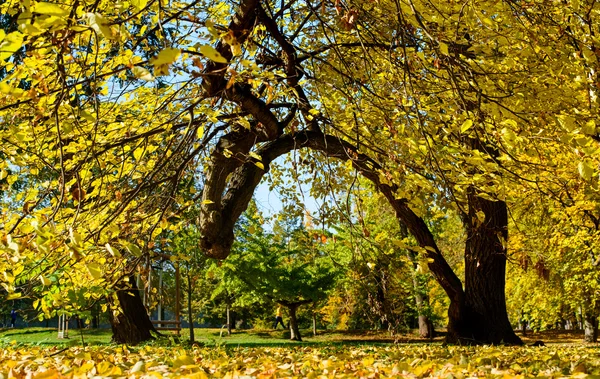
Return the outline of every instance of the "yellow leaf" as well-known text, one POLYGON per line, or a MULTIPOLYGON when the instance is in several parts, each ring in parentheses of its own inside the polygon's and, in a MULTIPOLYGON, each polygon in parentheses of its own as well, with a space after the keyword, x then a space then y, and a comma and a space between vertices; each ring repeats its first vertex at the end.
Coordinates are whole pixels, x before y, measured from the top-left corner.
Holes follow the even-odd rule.
POLYGON ((249 152, 249 156, 259 161, 262 161, 262 157, 258 154, 254 152, 249 152))
POLYGON ((578 168, 578 169, 580 176, 586 180, 590 180, 594 174, 594 170, 587 162, 583 161, 579 163, 578 168))
POLYGON ((204 127, 205 126, 200 126, 197 130, 197 137, 198 139, 202 139, 204 135, 205 130, 204 127))
POLYGON ((55 369, 48 369, 33 376, 33 379, 51 379, 63 377, 57 373, 59 372, 55 369))
POLYGON ((69 15, 69 10, 64 9, 60 7, 56 4, 47 2, 39 2, 35 4, 32 10, 36 13, 55 16, 62 17, 69 15))
POLYGON ((227 59, 226 59, 215 49, 212 46, 208 45, 204 45, 199 48, 201 54, 202 54, 211 60, 216 62, 219 63, 228 63, 227 59))
POLYGON ((440 42, 439 45, 440 52, 445 55, 449 55, 448 45, 446 43, 440 42))
POLYGON ((145 149, 140 147, 140 148, 135 149, 133 154, 135 159, 138 160, 143 156, 145 149))
POLYGON ((101 266, 95 263, 87 263, 86 267, 88 271, 93 278, 97 280, 103 278, 101 266))
POLYGON ((259 162, 254 162, 255 166, 256 166, 262 170, 264 171, 265 169, 263 163, 259 162))
POLYGON ((99 34, 107 38, 112 39, 116 36, 113 30, 106 19, 101 15, 97 13, 88 13, 85 15, 89 26, 93 29, 99 34))
POLYGON ((157 66, 173 63, 178 57, 181 53, 181 49, 171 48, 167 48, 159 52, 160 53, 156 57, 151 60, 151 63, 157 66))
POLYGON ((193 358, 187 355, 182 355, 173 361, 173 366, 174 368, 178 368, 185 365, 191 365, 195 364, 195 362, 193 358))
POLYGON ((241 44, 238 43, 230 45, 230 48, 233 56, 238 56, 242 54, 242 51, 241 44))
POLYGON ((136 66, 132 69, 133 74, 138 78, 147 81, 152 81, 155 79, 154 78, 150 72, 146 69, 142 67, 136 66))
POLYGON ((139 361, 131 368, 130 372, 132 373, 141 372, 139 373, 144 373, 146 369, 144 361, 139 361))
POLYGON ((42 284, 42 285, 47 286, 51 284, 51 280, 47 278, 42 275, 41 274, 39 278, 42 284))
POLYGON ((473 121, 469 119, 468 118, 461 126, 461 130, 460 128, 461 133, 464 133, 470 129, 473 125, 473 121))
POLYGON ((22 297, 22 293, 18 292, 13 292, 15 293, 10 293, 6 298, 6 300, 11 300, 18 299, 22 297))
POLYGON ((111 245, 108 243, 106 243, 105 247, 106 249, 109 253, 110 254, 115 257, 120 257, 121 255, 118 251, 118 250, 113 249, 111 245))
POLYGON ((210 200, 204 200, 200 203, 204 205, 209 204, 214 204, 214 202, 210 200))
POLYGON ((17 31, 16 31, 9 34, 4 38, 0 44, 0 60, 6 60, 22 47, 23 43, 24 35, 17 31))
POLYGON ((69 229, 71 242, 77 245, 80 245, 82 241, 81 235, 78 232, 74 231, 72 227, 69 229))
POLYGON ((132 0, 131 3, 136 9, 141 10, 145 8, 147 6, 148 0, 132 0))

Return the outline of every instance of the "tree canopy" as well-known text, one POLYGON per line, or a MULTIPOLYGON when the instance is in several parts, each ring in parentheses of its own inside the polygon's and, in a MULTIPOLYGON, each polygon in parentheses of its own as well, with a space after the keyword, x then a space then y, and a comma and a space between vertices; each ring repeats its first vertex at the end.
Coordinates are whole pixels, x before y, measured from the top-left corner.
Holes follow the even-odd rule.
POLYGON ((553 226, 544 239, 570 246, 597 262, 596 242, 600 216, 597 204, 599 149, 597 86, 600 44, 594 30, 600 7, 595 1, 551 2, 504 1, 448 2, 436 5, 422 0, 375 1, 180 1, 146 0, 73 2, 6 1, 0 7, 6 27, 0 32, 0 58, 3 68, 0 84, 0 171, 3 283, 7 300, 36 293, 38 308, 49 317, 59 307, 84 308, 128 280, 155 251, 167 247, 165 234, 178 232, 185 224, 181 215, 198 205, 199 246, 208 257, 227 258, 234 243, 234 226, 247 207, 255 189, 281 156, 293 152, 295 160, 283 169, 312 175, 316 191, 352 193, 352 174, 360 173, 386 199, 399 221, 415 237, 415 247, 450 300, 450 340, 520 343, 507 320, 504 291, 505 267, 509 254, 509 221, 518 229, 530 214, 545 215, 553 226), (426 218, 431 205, 459 214, 466 232, 464 277, 450 267, 426 218), (334 166, 340 168, 339 180, 323 173, 334 166), (64 297, 83 299, 68 306, 64 297))

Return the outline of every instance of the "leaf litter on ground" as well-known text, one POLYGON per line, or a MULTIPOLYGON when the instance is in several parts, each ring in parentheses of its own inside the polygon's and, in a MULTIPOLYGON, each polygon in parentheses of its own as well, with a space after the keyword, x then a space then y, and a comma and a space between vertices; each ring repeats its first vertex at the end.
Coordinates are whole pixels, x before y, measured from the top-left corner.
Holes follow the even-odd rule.
POLYGON ((9 345, 0 350, 0 379, 17 378, 35 379, 72 378, 237 378, 383 378, 391 377, 456 379, 479 377, 505 378, 546 377, 598 377, 600 373, 600 350, 592 346, 514 347, 481 346, 477 347, 413 345, 368 346, 272 347, 234 348, 214 347, 176 348, 147 345, 142 347, 108 346, 73 347, 61 351, 34 346, 9 345))

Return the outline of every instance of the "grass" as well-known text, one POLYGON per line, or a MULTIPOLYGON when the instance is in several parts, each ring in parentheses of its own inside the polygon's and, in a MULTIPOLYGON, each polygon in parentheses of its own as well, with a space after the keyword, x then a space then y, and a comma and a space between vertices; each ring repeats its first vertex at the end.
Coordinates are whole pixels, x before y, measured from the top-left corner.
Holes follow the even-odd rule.
POLYGON ((59 346, 73 346, 82 344, 82 340, 81 336, 83 333, 83 341, 87 344, 110 344, 111 334, 111 329, 75 329, 69 330, 69 339, 58 339, 57 328, 32 327, 30 328, 18 328, 0 329, 0 343, 12 343, 14 340, 16 343, 32 345, 36 344, 40 345, 59 346))
MULTIPOLYGON (((209 345, 215 345, 249 347, 281 347, 300 344, 306 346, 328 344, 350 345, 363 344, 384 344, 398 342, 427 342, 410 335, 391 337, 389 333, 364 331, 356 332, 332 331, 319 331, 318 336, 312 336, 311 330, 302 330, 303 342, 289 341, 289 330, 236 330, 228 337, 226 330, 205 328, 194 328, 195 340, 198 344, 209 345)), ((15 343, 31 345, 54 346, 64 347, 82 345, 81 333, 85 344, 109 344, 111 340, 111 329, 69 329, 69 339, 58 339, 56 328, 34 327, 30 328, 0 329, 0 344, 15 343)), ((189 329, 182 329, 180 341, 189 341, 189 329)), ((163 332, 166 341, 175 336, 172 332, 163 332)), ((442 342, 439 337, 436 342, 442 342)))
MULTIPOLYGON (((318 336, 312 336, 311 330, 302 330, 303 342, 289 341, 289 330, 235 330, 230 336, 222 329, 194 328, 195 341, 201 344, 211 346, 252 347, 272 347, 330 345, 376 345, 396 343, 426 343, 430 340, 421 339, 413 334, 405 334, 393 336, 386 332, 372 331, 319 331, 318 336)), ((70 329, 68 339, 57 339, 57 328, 48 328, 36 327, 32 328, 0 329, 0 344, 16 343, 20 344, 64 347, 82 345, 81 333, 85 344, 102 345, 111 343, 111 329, 70 329)), ((583 337, 582 332, 566 331, 549 331, 537 333, 529 333, 523 337, 524 342, 529 344, 537 340, 542 340, 547 344, 581 344, 583 337)), ((189 341, 189 330, 183 328, 180 341, 189 341)), ((167 331, 163 340, 158 339, 159 344, 163 342, 170 343, 170 337, 175 335, 167 331)), ((432 342, 439 345, 443 340, 443 336, 435 338, 432 342)))

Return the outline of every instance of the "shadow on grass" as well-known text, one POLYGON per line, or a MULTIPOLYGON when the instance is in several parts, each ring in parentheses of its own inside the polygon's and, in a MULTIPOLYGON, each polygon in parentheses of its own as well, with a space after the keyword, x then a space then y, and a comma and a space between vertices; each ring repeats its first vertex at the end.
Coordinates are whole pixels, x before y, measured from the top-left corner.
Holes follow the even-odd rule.
POLYGON ((23 330, 16 328, 10 328, 8 329, 4 329, 0 330, 0 335, 4 334, 5 335, 25 335, 38 334, 42 334, 40 333, 46 334, 50 332, 56 331, 56 329, 42 329, 38 330, 24 329, 23 330))

